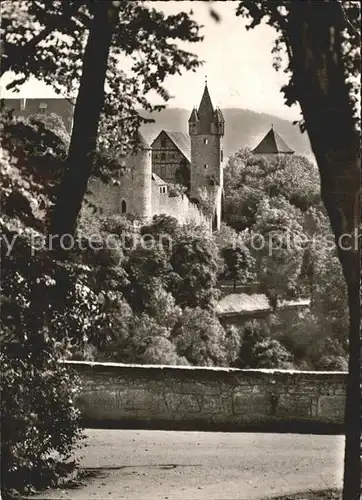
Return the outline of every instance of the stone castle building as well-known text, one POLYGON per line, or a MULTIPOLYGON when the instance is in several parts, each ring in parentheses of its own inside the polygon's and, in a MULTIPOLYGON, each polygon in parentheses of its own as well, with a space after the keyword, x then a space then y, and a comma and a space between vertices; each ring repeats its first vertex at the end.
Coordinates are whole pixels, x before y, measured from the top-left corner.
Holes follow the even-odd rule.
POLYGON ((191 221, 211 227, 216 230, 220 228, 222 212, 223 186, 223 153, 224 119, 221 111, 213 107, 206 83, 203 95, 198 109, 192 111, 189 121, 189 134, 162 130, 154 140, 150 147, 140 133, 138 134, 139 150, 137 154, 128 156, 120 167, 119 176, 115 186, 105 185, 97 179, 91 179, 89 183, 89 194, 88 199, 106 213, 131 214, 142 219, 151 219, 154 215, 165 214, 175 217, 181 222, 191 221), (184 188, 180 191, 174 190, 173 185, 180 185, 184 188))
MULTIPOLYGON (((109 214, 128 214, 149 221, 154 215, 165 214, 175 217, 181 222, 193 221, 199 224, 205 224, 212 229, 219 229, 222 216, 223 192, 223 141, 225 130, 225 122, 221 110, 213 107, 206 82, 199 108, 192 110, 188 123, 188 133, 162 130, 150 145, 138 133, 139 149, 137 154, 129 156, 120 162, 118 178, 114 185, 104 184, 98 179, 90 179, 89 186, 88 200, 94 203, 101 212, 109 214), (182 189, 174 189, 174 185, 182 186, 182 189)), ((56 114, 62 118, 67 130, 71 133, 73 121, 73 105, 67 100, 62 98, 56 99, 6 99, 2 100, 2 107, 14 110, 15 114, 26 116, 37 114, 56 114)), ((272 127, 252 152, 256 155, 272 158, 295 153, 272 127)))
MULTIPOLYGON (((121 161, 117 180, 114 185, 103 184, 99 179, 90 179, 88 187, 89 191, 87 198, 97 206, 100 212, 111 214, 129 214, 147 220, 158 214, 165 214, 175 217, 181 222, 192 221, 216 229, 220 228, 223 181, 223 161, 222 140, 224 133, 224 120, 221 111, 213 107, 206 83, 199 108, 192 111, 189 121, 189 133, 161 131, 150 147, 140 133, 138 134, 139 150, 137 154, 129 156, 121 161), (201 208, 200 201, 208 204, 208 212, 201 208), (181 185, 183 189, 172 189, 174 184, 181 185)), ((68 131, 72 130, 73 110, 71 103, 64 99, 5 99, 2 104, 7 108, 22 116, 28 116, 36 114, 56 114, 62 118, 68 131)))

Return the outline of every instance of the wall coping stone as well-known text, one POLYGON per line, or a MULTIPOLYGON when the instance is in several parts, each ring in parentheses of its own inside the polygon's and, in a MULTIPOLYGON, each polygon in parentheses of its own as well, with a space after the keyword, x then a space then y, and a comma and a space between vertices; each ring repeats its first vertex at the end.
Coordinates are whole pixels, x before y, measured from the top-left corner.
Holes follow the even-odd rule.
POLYGON ((272 375, 284 374, 297 375, 306 375, 326 377, 333 375, 347 376, 347 371, 318 371, 274 369, 242 369, 227 367, 192 366, 184 365, 159 365, 137 364, 127 364, 111 362, 76 361, 70 360, 63 360, 59 363, 81 368, 93 368, 97 369, 118 368, 121 370, 126 369, 164 370, 181 371, 205 371, 229 373, 250 374, 255 374, 260 373, 272 375))

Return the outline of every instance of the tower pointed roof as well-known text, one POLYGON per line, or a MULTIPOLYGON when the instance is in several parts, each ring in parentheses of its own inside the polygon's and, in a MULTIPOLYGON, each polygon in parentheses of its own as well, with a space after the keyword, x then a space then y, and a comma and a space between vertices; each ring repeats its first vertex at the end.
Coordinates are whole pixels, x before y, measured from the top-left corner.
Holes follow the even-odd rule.
POLYGON ((254 154, 293 154, 294 152, 274 129, 272 125, 270 130, 252 152, 254 154))
POLYGON ((191 122, 197 122, 199 120, 196 108, 194 108, 191 113, 190 117, 188 121, 191 122))
POLYGON ((198 111, 198 115, 200 123, 200 133, 209 133, 211 130, 211 125, 213 121, 214 117, 214 110, 207 86, 207 83, 205 83, 205 87, 198 111))
POLYGON ((140 131, 137 131, 136 135, 135 136, 135 141, 137 145, 138 148, 142 150, 151 150, 152 148, 147 142, 144 137, 140 131))
POLYGON ((216 123, 225 123, 225 121, 222 113, 220 109, 218 107, 215 111, 214 117, 216 123))

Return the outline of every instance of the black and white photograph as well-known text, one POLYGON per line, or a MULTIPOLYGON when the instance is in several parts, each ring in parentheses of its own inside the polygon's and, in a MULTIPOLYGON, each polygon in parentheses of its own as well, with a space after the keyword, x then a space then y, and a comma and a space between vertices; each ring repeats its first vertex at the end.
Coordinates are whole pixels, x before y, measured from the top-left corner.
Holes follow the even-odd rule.
POLYGON ((0 0, 0 115, 0 226, 1 259, 0 316, 1 500, 362 500, 361 238, 361 7, 358 1, 326 0, 184 0, 0 0))

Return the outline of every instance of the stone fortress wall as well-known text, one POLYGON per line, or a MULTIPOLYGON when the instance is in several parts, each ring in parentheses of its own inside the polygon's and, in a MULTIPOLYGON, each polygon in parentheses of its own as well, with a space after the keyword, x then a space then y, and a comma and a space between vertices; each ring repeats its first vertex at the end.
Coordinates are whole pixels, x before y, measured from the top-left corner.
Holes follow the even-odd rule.
POLYGON ((194 222, 198 225, 203 225, 211 229, 211 220, 207 219, 203 213, 198 208, 195 204, 190 201, 186 194, 175 196, 170 196, 168 192, 164 193, 157 193, 157 186, 153 186, 152 203, 152 214, 155 215, 166 214, 169 216, 175 217, 180 223, 194 222))
POLYGON ((125 365, 114 363, 74 362, 65 362, 75 370, 81 378, 82 389, 76 402, 87 425, 102 427, 139 428, 240 431, 247 430, 302 432, 343 432, 346 372, 309 372, 278 370, 242 370, 226 368, 152 366, 148 365, 125 365))
POLYGON ((181 223, 193 222, 198 225, 203 225, 211 230, 211 222, 185 194, 176 196, 170 196, 169 192, 159 192, 159 185, 153 185, 151 190, 152 196, 147 199, 147 205, 148 210, 144 212, 139 211, 140 204, 134 198, 133 193, 135 192, 131 183, 122 186, 110 185, 106 185, 98 179, 90 179, 88 186, 89 193, 86 196, 88 201, 96 205, 99 212, 107 215, 122 214, 122 201, 126 201, 127 205, 127 212, 138 215, 144 220, 150 219, 155 215, 166 214, 175 218, 181 223))

